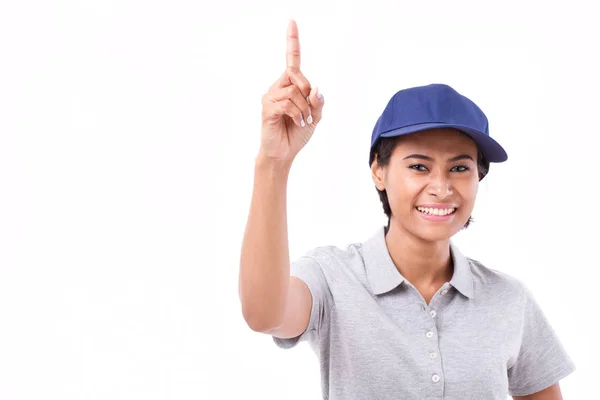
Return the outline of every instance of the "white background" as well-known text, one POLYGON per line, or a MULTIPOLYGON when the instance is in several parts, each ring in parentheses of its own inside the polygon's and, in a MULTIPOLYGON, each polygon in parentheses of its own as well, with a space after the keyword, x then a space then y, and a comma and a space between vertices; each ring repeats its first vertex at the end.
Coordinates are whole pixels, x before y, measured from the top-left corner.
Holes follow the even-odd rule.
POLYGON ((306 343, 288 351, 277 348, 270 337, 250 330, 243 320, 237 292, 240 247, 252 190, 253 162, 259 145, 261 96, 284 69, 287 20, 295 17, 299 27, 304 75, 325 95, 324 119, 291 170, 288 193, 290 251, 294 259, 315 246, 361 242, 386 221, 367 167, 369 140, 374 123, 392 95, 402 88, 431 83, 447 83, 476 102, 488 115, 492 135, 508 150, 509 161, 494 165, 480 188, 473 226, 455 237, 463 253, 522 280, 531 288, 577 366, 577 371, 561 382, 564 399, 589 399, 596 395, 599 352, 597 336, 599 191, 598 142, 598 26, 592 2, 371 1, 264 1, 242 2, 100 0, 96 1, 3 1, 0 6, 0 399, 316 399, 320 397, 319 363, 306 343))

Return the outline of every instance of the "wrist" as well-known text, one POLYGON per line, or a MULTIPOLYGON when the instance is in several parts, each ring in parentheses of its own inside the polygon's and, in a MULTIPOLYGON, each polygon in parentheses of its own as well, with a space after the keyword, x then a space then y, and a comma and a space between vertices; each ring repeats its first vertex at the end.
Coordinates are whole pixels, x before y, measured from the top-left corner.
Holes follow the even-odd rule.
POLYGON ((255 158, 255 169, 260 170, 268 170, 288 173, 290 169, 294 159, 283 159, 271 157, 261 151, 260 150, 255 158))

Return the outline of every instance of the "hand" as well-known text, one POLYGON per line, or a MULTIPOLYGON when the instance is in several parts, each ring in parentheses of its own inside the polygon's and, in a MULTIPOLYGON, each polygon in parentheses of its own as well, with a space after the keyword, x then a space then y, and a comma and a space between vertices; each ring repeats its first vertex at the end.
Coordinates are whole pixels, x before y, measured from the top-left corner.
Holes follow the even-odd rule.
POLYGON ((291 162, 302 148, 307 144, 321 119, 324 100, 316 88, 312 88, 309 82, 300 71, 300 46, 296 21, 290 20, 287 33, 286 70, 282 75, 269 89, 263 97, 261 146, 259 154, 271 160, 291 162))

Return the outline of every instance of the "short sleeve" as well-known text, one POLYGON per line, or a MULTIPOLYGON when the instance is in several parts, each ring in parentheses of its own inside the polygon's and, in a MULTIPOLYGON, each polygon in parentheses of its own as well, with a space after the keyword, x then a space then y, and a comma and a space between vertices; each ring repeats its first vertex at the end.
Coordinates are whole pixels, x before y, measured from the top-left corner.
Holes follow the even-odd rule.
POLYGON ((330 289, 320 264, 314 257, 304 256, 291 263, 290 268, 290 275, 298 277, 306 283, 312 296, 312 304, 308 326, 305 332, 298 336, 293 338, 280 338, 273 336, 273 339, 279 348, 288 349, 294 347, 300 342, 304 341, 315 342, 318 338, 323 326, 328 323, 329 318, 329 314, 333 301, 330 289))
POLYGON ((569 356, 551 325, 528 287, 524 286, 524 307, 520 349, 514 365, 508 369, 509 392, 510 396, 526 396, 540 391, 554 384, 564 378, 575 370, 575 364, 569 356))

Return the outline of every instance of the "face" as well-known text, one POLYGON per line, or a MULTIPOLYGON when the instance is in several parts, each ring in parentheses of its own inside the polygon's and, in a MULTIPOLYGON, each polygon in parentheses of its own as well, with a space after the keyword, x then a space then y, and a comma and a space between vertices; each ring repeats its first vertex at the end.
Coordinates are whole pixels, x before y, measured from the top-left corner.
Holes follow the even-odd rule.
POLYGON ((372 176, 378 190, 386 190, 392 213, 390 229, 398 229, 426 241, 447 240, 462 228, 472 213, 478 188, 479 180, 477 166, 478 151, 475 142, 465 134, 453 129, 435 129, 411 134, 401 137, 391 156, 389 164, 381 168, 375 161, 372 165, 372 176))

